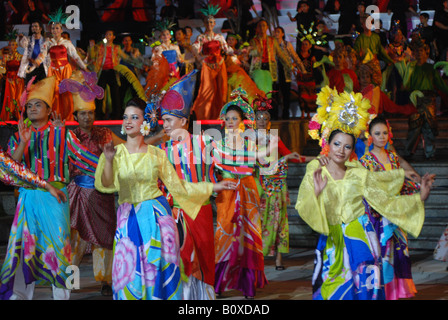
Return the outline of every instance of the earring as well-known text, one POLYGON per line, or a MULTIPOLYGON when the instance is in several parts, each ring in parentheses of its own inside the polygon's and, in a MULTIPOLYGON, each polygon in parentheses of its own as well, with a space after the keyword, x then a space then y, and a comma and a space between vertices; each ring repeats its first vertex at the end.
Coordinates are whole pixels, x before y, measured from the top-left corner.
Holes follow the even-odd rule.
POLYGON ((127 135, 126 134, 124 127, 124 124, 122 124, 120 133, 123 135, 127 135))
POLYGON ((245 131, 245 126, 244 122, 241 122, 239 125, 239 130, 243 132, 245 131))
POLYGON ((358 159, 357 155, 355 151, 352 151, 352 152, 350 156, 349 161, 351 161, 358 160, 358 159))
POLYGON ((373 144, 373 140, 372 136, 369 135, 368 140, 368 144, 369 146, 373 144))

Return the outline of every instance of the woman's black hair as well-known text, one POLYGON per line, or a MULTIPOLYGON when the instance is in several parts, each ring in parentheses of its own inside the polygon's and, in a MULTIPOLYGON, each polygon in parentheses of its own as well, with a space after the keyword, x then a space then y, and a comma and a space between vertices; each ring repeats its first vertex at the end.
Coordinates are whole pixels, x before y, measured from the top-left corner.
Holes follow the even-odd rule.
POLYGON ((353 138, 353 141, 352 148, 354 148, 356 143, 356 139, 354 135, 350 134, 347 133, 341 130, 337 129, 331 132, 328 139, 328 143, 330 144, 333 139, 338 133, 342 133, 347 134, 353 138))
POLYGON ((142 110, 143 114, 145 114, 145 110, 147 105, 145 101, 138 97, 135 97, 131 99, 126 103, 126 107, 131 107, 129 106, 136 107, 142 110))
POLYGON ((280 29, 283 33, 282 39, 285 40, 286 40, 286 34, 284 28, 280 26, 279 26, 274 29, 280 29))
POLYGON ((226 113, 228 113, 230 111, 236 111, 240 116, 241 120, 244 120, 245 118, 244 113, 240 107, 236 105, 231 105, 227 108, 226 113))
POLYGON ((383 116, 379 115, 372 120, 369 125, 369 133, 371 136, 371 131, 372 129, 375 125, 380 123, 386 125, 387 127, 387 121, 383 116))

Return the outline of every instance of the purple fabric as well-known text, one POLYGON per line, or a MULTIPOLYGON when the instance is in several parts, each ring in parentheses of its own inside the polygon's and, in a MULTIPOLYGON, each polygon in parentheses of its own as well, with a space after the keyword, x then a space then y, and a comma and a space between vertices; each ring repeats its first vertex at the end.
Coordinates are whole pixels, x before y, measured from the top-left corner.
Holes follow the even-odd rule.
POLYGON ((238 274, 236 283, 231 284, 227 287, 225 287, 224 275, 227 273, 225 271, 228 267, 228 261, 221 262, 216 264, 215 271, 215 292, 219 294, 228 289, 234 289, 238 290, 242 292, 244 296, 253 297, 255 296, 257 286, 258 287, 262 287, 267 283, 264 272, 246 268, 240 268, 234 271, 238 273, 238 274))

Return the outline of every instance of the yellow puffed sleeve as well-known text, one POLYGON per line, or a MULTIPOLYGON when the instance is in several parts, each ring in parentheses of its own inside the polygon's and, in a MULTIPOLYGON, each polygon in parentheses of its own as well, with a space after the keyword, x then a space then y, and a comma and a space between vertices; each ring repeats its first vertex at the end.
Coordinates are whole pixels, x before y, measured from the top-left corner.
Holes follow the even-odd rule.
POLYGON ((198 214, 203 204, 208 201, 213 191, 213 184, 208 182, 202 182, 194 183, 188 182, 179 178, 173 166, 169 161, 164 151, 159 149, 160 164, 159 177, 172 195, 174 199, 187 214, 194 220, 198 214))
POLYGON ((366 175, 365 186, 363 195, 370 206, 383 216, 416 238, 420 233, 424 220, 425 214, 424 205, 420 198, 420 194, 418 193, 411 195, 399 195, 400 191, 403 185, 404 177, 404 169, 396 169, 392 170, 379 172, 370 172, 366 175))
POLYGON ((314 191, 314 179, 313 175, 320 165, 318 160, 313 160, 306 166, 306 172, 301 183, 298 194, 297 201, 295 207, 302 219, 316 232, 327 235, 329 234, 329 227, 325 210, 325 206, 321 203, 322 197, 316 197, 314 191))
POLYGON ((314 193, 314 173, 320 166, 318 160, 313 160, 307 166, 307 170, 300 186, 296 205, 295 207, 302 219, 316 232, 327 235, 329 231, 329 225, 347 224, 362 216, 366 210, 363 199, 379 213, 415 237, 419 236, 424 220, 424 207, 419 194, 411 195, 400 195, 400 191, 403 185, 404 173, 402 169, 378 172, 371 172, 364 168, 358 161, 346 162, 347 170, 343 179, 334 180, 324 166, 322 176, 327 179, 327 185, 317 198, 314 193))
POLYGON ((94 184, 96 189, 100 192, 105 193, 113 193, 118 192, 120 187, 119 185, 119 181, 117 177, 118 172, 116 168, 118 167, 116 163, 116 159, 114 159, 113 168, 114 184, 110 187, 106 187, 102 184, 101 177, 104 170, 104 168, 106 160, 104 155, 103 152, 100 156, 98 164, 95 173, 95 180, 94 184))

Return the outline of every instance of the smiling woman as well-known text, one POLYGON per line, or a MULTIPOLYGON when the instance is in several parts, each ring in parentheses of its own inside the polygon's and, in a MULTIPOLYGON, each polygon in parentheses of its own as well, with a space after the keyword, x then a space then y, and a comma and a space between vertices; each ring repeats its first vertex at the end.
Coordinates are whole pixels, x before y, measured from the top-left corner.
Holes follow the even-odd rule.
POLYGON ((111 143, 105 146, 103 153, 100 157, 98 168, 95 174, 95 186, 97 190, 106 193, 118 192, 117 224, 114 242, 114 257, 112 275, 113 299, 127 300, 132 299, 182 299, 182 292, 179 250, 179 238, 175 220, 172 215, 170 206, 157 185, 160 179, 182 209, 194 220, 203 204, 208 200, 213 191, 219 192, 226 188, 234 188, 233 183, 223 182, 216 184, 207 182, 191 183, 179 178, 164 150, 145 143, 141 128, 147 120, 149 127, 157 124, 155 117, 156 103, 146 103, 137 97, 128 101, 123 117, 123 126, 126 133, 126 142, 115 147, 111 143))
POLYGON ((420 194, 398 196, 404 181, 404 173, 403 169, 380 172, 369 172, 353 157, 355 140, 366 127, 369 117, 367 111, 370 107, 360 94, 329 92, 325 89, 318 96, 319 105, 317 117, 313 118, 319 123, 322 134, 321 143, 328 153, 329 162, 323 168, 317 159, 312 161, 307 165, 306 173, 300 186, 296 206, 300 216, 312 229, 321 234, 316 251, 316 260, 313 282, 313 299, 377 300, 386 298, 382 270, 380 243, 374 227, 368 216, 369 208, 373 208, 383 216, 415 237, 419 235, 424 219, 424 202, 427 198, 435 175, 424 175, 420 194))
MULTIPOLYGON (((57 86, 64 79, 69 79, 72 73, 72 68, 69 62, 69 58, 74 61, 78 65, 80 69, 87 71, 87 68, 85 64, 78 54, 72 42, 62 37, 63 25, 66 21, 66 17, 60 8, 55 14, 50 16, 51 30, 52 38, 45 41, 43 45, 40 53, 33 63, 34 67, 38 67, 49 55, 50 65, 48 69, 47 76, 56 76, 57 86)), ((61 115, 62 120, 73 120, 73 100, 71 94, 67 92, 60 94, 56 91, 54 99, 54 102, 52 107, 55 112, 61 115)))

